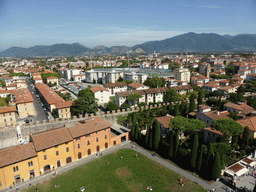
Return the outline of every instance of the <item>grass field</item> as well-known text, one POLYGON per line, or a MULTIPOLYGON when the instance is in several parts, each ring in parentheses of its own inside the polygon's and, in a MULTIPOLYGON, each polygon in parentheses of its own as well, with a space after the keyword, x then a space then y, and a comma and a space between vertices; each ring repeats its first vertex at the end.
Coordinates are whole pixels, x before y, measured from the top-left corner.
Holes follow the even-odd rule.
POLYGON ((114 191, 118 192, 133 191, 150 191, 145 188, 150 185, 154 191, 190 191, 194 192, 199 191, 204 191, 203 188, 184 178, 183 177, 184 186, 181 186, 179 180, 181 176, 146 157, 142 155, 136 157, 136 151, 129 149, 123 149, 108 155, 107 155, 72 170, 68 171, 53 178, 23 191, 24 192, 32 191, 34 192, 37 187, 39 191, 48 192, 52 191, 61 192, 80 192, 80 188, 83 186, 86 191, 94 192, 95 191, 99 192, 114 191), (55 184, 59 185, 59 188, 55 188, 55 184))

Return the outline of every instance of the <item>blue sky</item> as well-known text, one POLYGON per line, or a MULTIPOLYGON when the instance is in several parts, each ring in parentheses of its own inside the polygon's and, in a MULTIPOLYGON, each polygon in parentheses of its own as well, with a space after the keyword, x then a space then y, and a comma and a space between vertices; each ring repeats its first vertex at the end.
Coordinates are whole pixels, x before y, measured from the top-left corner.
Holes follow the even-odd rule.
POLYGON ((111 46, 118 45, 122 45, 131 46, 148 41, 166 39, 181 34, 189 32, 204 33, 217 33, 222 35, 227 34, 234 35, 244 33, 256 33, 256 0, 162 0, 132 0, 128 1, 120 0, 0 0, 0 51, 13 46, 30 47, 36 45, 51 45, 57 43, 73 43, 78 42, 88 47, 93 47, 99 45, 111 46))

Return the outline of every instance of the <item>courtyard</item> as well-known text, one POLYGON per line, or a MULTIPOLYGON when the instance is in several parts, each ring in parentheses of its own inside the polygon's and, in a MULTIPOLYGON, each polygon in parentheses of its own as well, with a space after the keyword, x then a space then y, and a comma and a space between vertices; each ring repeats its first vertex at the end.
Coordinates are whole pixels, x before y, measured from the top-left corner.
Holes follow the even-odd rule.
POLYGON ((155 191, 205 191, 202 187, 190 181, 176 173, 141 154, 136 151, 129 149, 122 149, 108 155, 97 158, 97 159, 61 174, 58 174, 54 177, 50 179, 29 188, 23 190, 23 192, 36 191, 36 187, 40 191, 48 192, 53 191, 65 191, 69 192, 74 191, 80 192, 83 187, 87 191, 139 191, 150 191, 146 188, 149 186, 155 191), (184 186, 181 185, 180 181, 181 177, 183 182, 184 186))

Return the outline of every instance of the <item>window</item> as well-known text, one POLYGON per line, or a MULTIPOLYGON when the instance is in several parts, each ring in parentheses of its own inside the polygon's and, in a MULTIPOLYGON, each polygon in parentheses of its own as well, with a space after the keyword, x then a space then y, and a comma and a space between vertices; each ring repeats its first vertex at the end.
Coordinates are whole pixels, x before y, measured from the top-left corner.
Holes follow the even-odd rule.
POLYGON ((4 119, 4 122, 6 122, 6 119, 4 119))
POLYGON ((46 155, 43 156, 45 161, 47 159, 47 155, 46 155))
POLYGON ((14 167, 13 168, 14 173, 15 172, 19 171, 18 166, 14 167))
POLYGON ((98 131, 96 131, 96 134, 98 134, 98 131))
POLYGON ((56 145, 55 148, 58 148, 58 145, 56 145))
POLYGON ((63 110, 61 108, 61 113, 63 113, 63 110))
POLYGON ((80 137, 78 137, 77 136, 76 141, 80 140, 80 137))
POLYGON ((90 137, 90 134, 88 134, 87 133, 86 138, 90 137))
POLYGON ((1 181, 0 183, 0 187, 2 187, 1 181))
POLYGON ((11 116, 11 113, 9 113, 9 116, 11 116))
POLYGON ((105 133, 107 130, 108 129, 104 129, 105 133))
POLYGON ((69 142, 64 143, 67 145, 68 143, 69 142))
POLYGON ((5 113, 4 112, 3 117, 5 117, 5 113))
POLYGON ((33 161, 29 161, 31 162, 28 162, 28 166, 30 167, 33 166, 33 161))
POLYGON ((67 112, 67 109, 64 110, 67 112))
POLYGON ((80 148, 80 144, 78 142, 77 146, 78 150, 80 148))
POLYGON ((105 139, 107 139, 107 135, 105 135, 105 139))
POLYGON ((90 145, 90 141, 88 139, 87 144, 88 145, 90 145))
POLYGON ((47 151, 45 150, 44 148, 43 152, 47 151))
POLYGON ((96 142, 100 141, 99 140, 97 136, 96 138, 96 142))
POLYGON ((66 150, 66 152, 69 152, 69 147, 67 147, 66 150))
POLYGON ((56 151, 56 156, 60 155, 59 154, 59 151, 56 151))
POLYGON ((12 121, 12 118, 10 118, 10 121, 12 121))

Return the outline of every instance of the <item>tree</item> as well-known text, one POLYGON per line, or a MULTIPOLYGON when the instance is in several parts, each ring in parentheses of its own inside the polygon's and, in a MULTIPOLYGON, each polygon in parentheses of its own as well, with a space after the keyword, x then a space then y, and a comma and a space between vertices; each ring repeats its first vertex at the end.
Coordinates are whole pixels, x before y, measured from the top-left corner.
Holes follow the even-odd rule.
POLYGON ((152 78, 147 78, 145 82, 144 81, 144 85, 146 85, 150 87, 151 88, 153 88, 164 87, 166 83, 166 80, 164 78, 154 77, 152 78))
POLYGON ((187 129, 188 131, 193 133, 193 132, 197 131, 201 131, 202 129, 206 127, 206 124, 203 122, 197 119, 189 119, 188 121, 188 125, 187 129))
POLYGON ((98 106, 96 102, 94 97, 92 96, 85 96, 81 98, 76 99, 72 105, 71 110, 72 114, 75 115, 79 116, 80 115, 84 115, 86 113, 94 113, 98 110, 98 106))
POLYGON ((197 102, 198 100, 198 105, 204 104, 203 103, 204 94, 202 90, 199 91, 197 102))
POLYGON ((244 99, 243 95, 239 93, 230 93, 229 96, 230 98, 228 99, 234 103, 237 103, 243 101, 244 99))
POLYGON ((153 149, 153 131, 151 128, 149 136, 149 146, 148 144, 149 149, 153 149))
POLYGON ((171 131, 170 142, 169 143, 168 156, 171 160, 172 159, 174 155, 174 144, 175 136, 173 131, 171 131))
POLYGON ((225 139, 226 135, 232 136, 238 134, 240 134, 241 133, 243 129, 241 125, 237 122, 232 119, 220 119, 216 120, 213 120, 212 127, 213 127, 217 130, 221 131, 223 134, 225 139))
POLYGON ((193 140, 193 142, 191 152, 190 164, 193 171, 196 167, 196 164, 197 154, 199 142, 198 144, 198 137, 196 133, 193 140))
POLYGON ((200 173, 202 164, 204 151, 204 147, 202 143, 200 149, 200 150, 198 154, 199 154, 197 160, 198 158, 197 165, 197 172, 200 173))
POLYGON ((177 94, 177 91, 173 89, 169 89, 165 92, 167 93, 165 94, 163 99, 165 103, 168 103, 169 101, 169 103, 181 100, 181 96, 178 92, 177 94))
POLYGON ((138 142, 139 140, 140 135, 138 134, 140 134, 139 125, 137 122, 135 129, 135 141, 138 142))
POLYGON ((2 87, 6 87, 6 82, 4 81, 2 81, 0 82, 2 87))
POLYGON ((145 138, 145 146, 149 146, 149 139, 150 133, 150 129, 148 126, 145 138))
POLYGON ((196 99, 195 94, 191 94, 190 98, 190 102, 189 111, 190 112, 194 111, 196 109, 196 105, 195 100, 196 99))
POLYGON ((234 84, 234 80, 232 79, 229 80, 229 85, 230 85, 234 84))
POLYGON ((134 101, 138 101, 140 97, 141 99, 142 97, 142 95, 135 93, 130 95, 129 95, 126 100, 129 101, 131 101, 133 104, 134 101))
POLYGON ((153 147, 155 151, 157 151, 159 146, 160 138, 161 140, 160 130, 160 126, 158 121, 156 119, 153 124, 152 131, 153 129, 153 147))
POLYGON ((188 120, 186 118, 179 116, 172 118, 170 121, 169 125, 170 129, 177 129, 183 132, 187 130, 188 128, 188 120))
POLYGON ((109 111, 115 110, 115 111, 119 109, 118 105, 116 103, 112 102, 108 102, 106 106, 106 110, 109 111))
POLYGON ((211 159, 211 158, 213 155, 213 147, 211 142, 209 142, 208 147, 208 148, 205 164, 206 168, 209 168, 209 163, 211 159))
POLYGON ((243 131, 242 137, 242 141, 243 141, 242 145, 244 149, 248 146, 249 142, 250 131, 248 126, 246 126, 243 131))
POLYGON ((239 116, 234 112, 230 112, 230 114, 228 116, 234 120, 238 120, 239 118, 239 116))
POLYGON ((212 171, 212 179, 215 180, 219 178, 221 174, 221 163, 220 156, 218 152, 216 152, 216 155, 215 153, 213 164, 212 169, 211 173, 212 171))
POLYGON ((178 103, 177 103, 174 108, 174 116, 179 116, 180 114, 180 110, 179 109, 180 107, 178 103))
POLYGON ((78 96, 80 97, 84 97, 88 95, 95 97, 94 96, 94 95, 90 90, 89 88, 85 88, 85 89, 79 91, 78 96))
POLYGON ((179 147, 179 131, 175 132, 174 133, 174 157, 176 160, 177 156, 179 147))
POLYGON ((135 115, 133 115, 132 123, 131 132, 131 138, 134 139, 135 138, 136 128, 137 120, 135 115))

